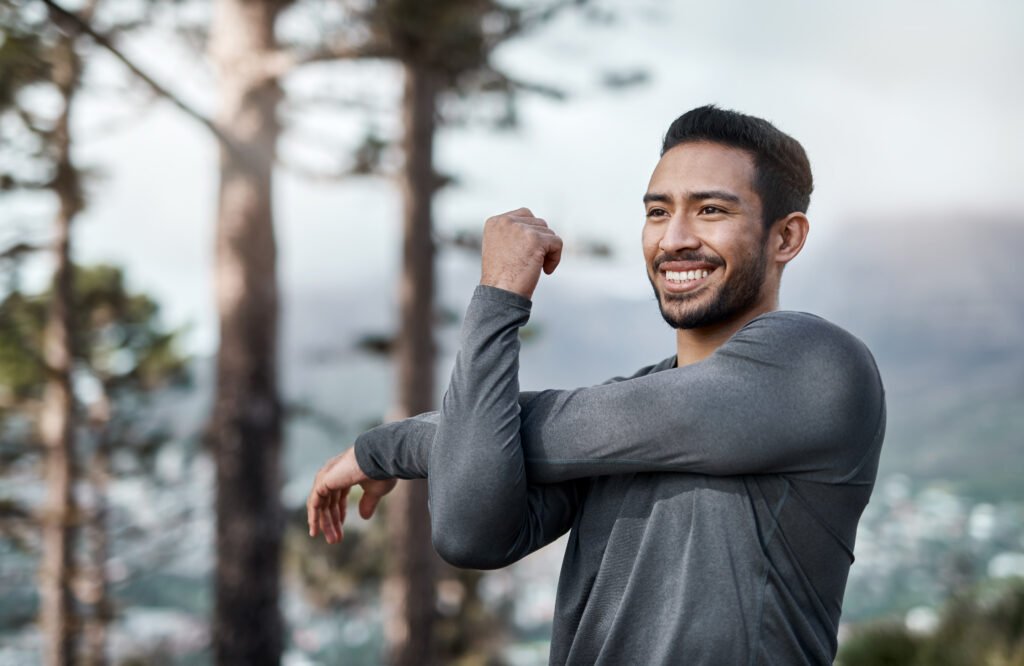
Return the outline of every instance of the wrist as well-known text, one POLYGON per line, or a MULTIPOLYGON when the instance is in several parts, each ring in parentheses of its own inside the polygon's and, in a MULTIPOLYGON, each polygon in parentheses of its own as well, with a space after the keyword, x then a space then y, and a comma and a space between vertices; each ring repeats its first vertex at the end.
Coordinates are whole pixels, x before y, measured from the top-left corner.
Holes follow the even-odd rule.
POLYGON ((356 455, 356 447, 354 446, 345 452, 346 462, 346 467, 350 470, 352 477, 352 485, 371 479, 362 468, 356 455))
POLYGON ((527 299, 532 299, 532 290, 528 285, 510 280, 497 278, 481 277, 480 285, 492 287, 514 293, 527 299))

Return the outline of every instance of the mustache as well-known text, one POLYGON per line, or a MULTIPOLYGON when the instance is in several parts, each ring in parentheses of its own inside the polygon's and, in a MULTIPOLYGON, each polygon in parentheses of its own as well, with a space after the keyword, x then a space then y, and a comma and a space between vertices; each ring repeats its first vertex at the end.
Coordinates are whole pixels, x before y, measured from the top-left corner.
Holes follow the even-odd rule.
POLYGON ((685 251, 675 255, 663 255, 658 257, 654 262, 654 269, 658 270, 663 263, 671 261, 681 261, 706 263, 715 266, 720 267, 724 266, 724 261, 719 257, 712 255, 705 255, 695 251, 685 251))

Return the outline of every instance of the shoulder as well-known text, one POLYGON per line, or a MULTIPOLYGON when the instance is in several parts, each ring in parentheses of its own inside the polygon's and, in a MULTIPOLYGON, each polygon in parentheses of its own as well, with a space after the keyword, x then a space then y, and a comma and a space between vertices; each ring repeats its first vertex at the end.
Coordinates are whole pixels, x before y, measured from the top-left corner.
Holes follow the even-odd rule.
POLYGON ((718 350, 722 354, 754 361, 759 365, 774 368, 774 381, 788 383, 792 391, 810 402, 831 405, 829 411, 850 413, 853 418, 867 418, 881 408, 885 398, 882 380, 873 356, 864 342, 842 327, 814 314, 792 311, 774 311, 759 316, 749 322, 718 350))
POLYGON ((792 311, 773 311, 752 320, 732 339, 741 344, 729 353, 758 356, 761 366, 770 365, 763 389, 782 394, 800 415, 808 437, 823 443, 842 443, 834 452, 837 478, 847 479, 856 473, 873 474, 873 467, 867 464, 874 452, 875 460, 884 433, 886 417, 884 386, 874 358, 865 343, 844 328, 817 315, 792 311))
POLYGON ((806 312, 779 310, 763 314, 748 322, 734 337, 735 341, 745 344, 763 345, 784 355, 791 360, 812 366, 823 363, 834 371, 844 369, 877 375, 877 368, 873 356, 865 343, 853 334, 840 326, 820 316, 806 312))
POLYGON ((675 364, 677 355, 673 354, 672 356, 667 357, 656 363, 642 367, 630 375, 626 376, 615 376, 604 381, 600 384, 610 384, 637 378, 646 375, 672 368, 675 364))
POLYGON ((851 420, 866 424, 884 420, 884 387, 875 359, 866 344, 859 338, 844 328, 817 315, 794 311, 773 311, 754 319, 746 326, 756 338, 766 342, 794 373, 792 377, 802 385, 807 400, 817 399, 830 405, 829 411, 837 417, 845 413, 851 420))
POLYGON ((769 335, 774 334, 811 339, 834 339, 860 342, 854 335, 838 325, 818 315, 806 312, 786 310, 776 310, 759 315, 746 324, 740 331, 761 331, 769 335))

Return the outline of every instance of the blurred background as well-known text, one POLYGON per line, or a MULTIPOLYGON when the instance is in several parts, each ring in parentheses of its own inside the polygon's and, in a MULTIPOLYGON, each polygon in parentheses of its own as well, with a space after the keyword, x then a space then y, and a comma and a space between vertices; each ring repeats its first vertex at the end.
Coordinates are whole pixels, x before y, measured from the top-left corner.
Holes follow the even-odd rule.
POLYGON ((461 316, 479 276, 479 233, 487 216, 527 205, 563 236, 567 253, 556 273, 540 282, 530 323, 522 332, 521 384, 524 389, 588 386, 674 354, 674 335, 659 316, 640 252, 643 195, 667 126, 684 111, 709 102, 766 118, 804 144, 815 172, 811 239, 783 282, 782 307, 819 313, 861 337, 875 353, 888 391, 889 425, 875 492, 860 524, 840 630, 840 664, 1024 664, 1024 306, 1020 257, 1024 250, 1024 4, 1010 0, 851 3, 498 0, 0 0, 0 664, 429 664, 545 664, 562 540, 505 569, 486 573, 454 570, 431 553, 423 483, 403 482, 370 522, 351 515, 342 546, 307 538, 303 503, 316 469, 372 425, 436 408, 453 362, 461 316))

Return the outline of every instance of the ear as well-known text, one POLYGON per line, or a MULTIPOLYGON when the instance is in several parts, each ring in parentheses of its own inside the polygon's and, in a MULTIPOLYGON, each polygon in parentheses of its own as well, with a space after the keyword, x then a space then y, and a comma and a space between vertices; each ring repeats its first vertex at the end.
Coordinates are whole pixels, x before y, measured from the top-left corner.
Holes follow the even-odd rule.
POLYGON ((806 240, 809 229, 809 222, 805 214, 800 212, 794 212, 781 219, 776 221, 771 230, 771 237, 774 261, 784 266, 799 254, 806 240))

